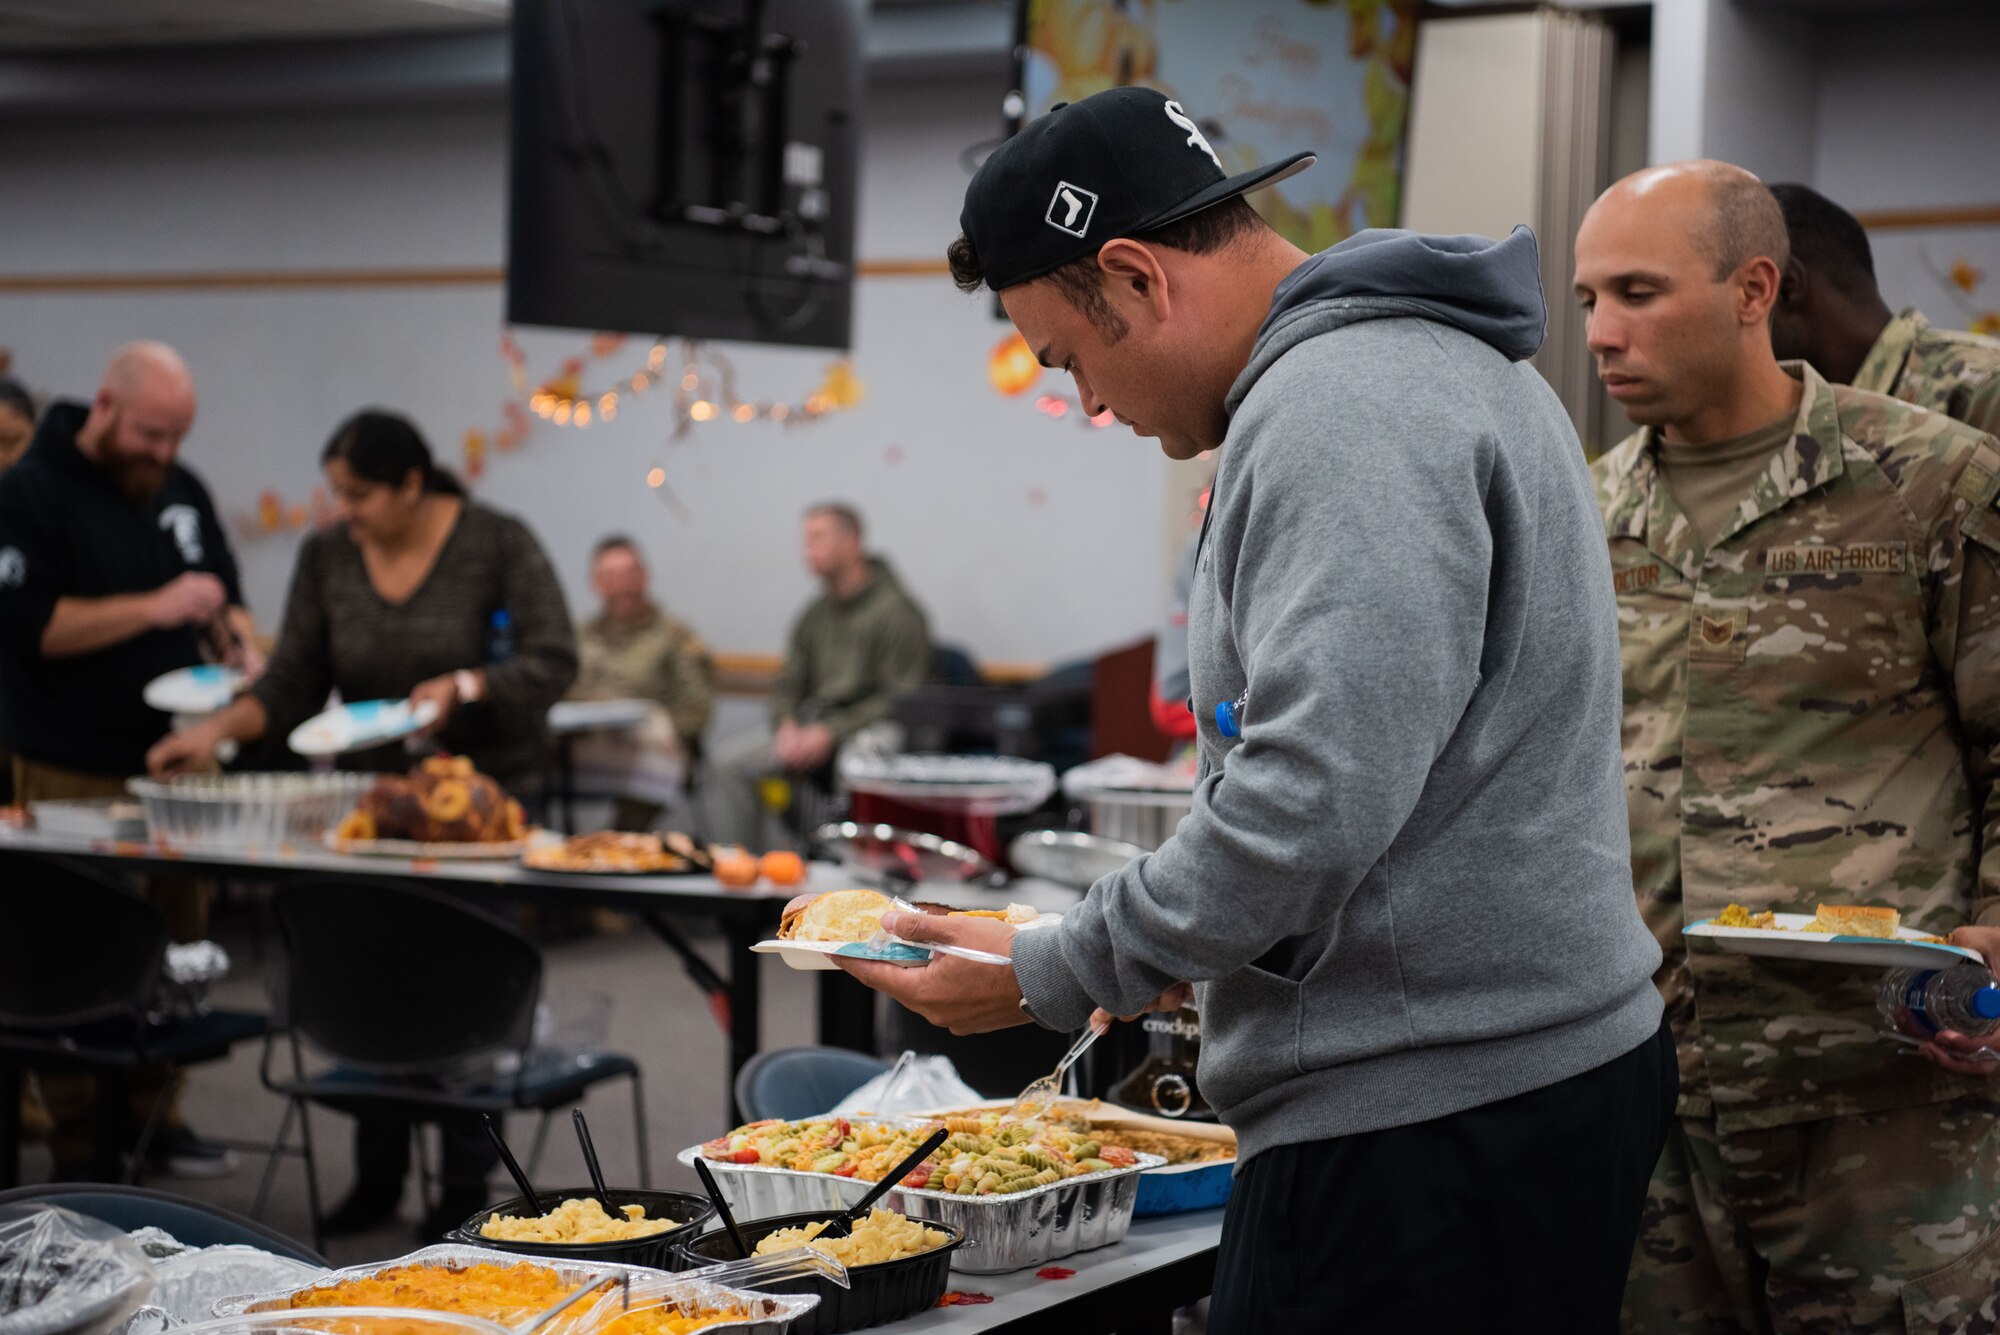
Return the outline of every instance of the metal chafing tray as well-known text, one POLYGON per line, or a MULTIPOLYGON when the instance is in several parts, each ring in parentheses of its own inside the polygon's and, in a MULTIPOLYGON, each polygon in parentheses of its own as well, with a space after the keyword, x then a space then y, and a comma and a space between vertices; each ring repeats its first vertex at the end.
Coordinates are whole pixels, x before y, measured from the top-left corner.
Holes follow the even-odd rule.
MULTIPOLYGON (((1117 1243, 1127 1233, 1134 1215, 1141 1172, 1166 1164, 1161 1156, 1141 1155, 1139 1163, 1002 1196, 963 1196, 947 1192, 902 1188, 890 1191, 883 1203, 906 1216, 940 1222, 962 1231, 968 1240, 953 1256, 952 1269, 967 1274, 997 1274, 1037 1266, 1068 1255, 1117 1243)), ((820 1210, 833 1213, 858 1202, 873 1183, 835 1175, 707 1160, 739 1221, 820 1210)), ((699 1145, 679 1152, 678 1161, 690 1168, 702 1149, 699 1145)))
MULTIPOLYGON (((768 1295, 734 1289, 693 1278, 678 1279, 651 1268, 605 1263, 579 1264, 528 1257, 477 1247, 445 1244, 426 1247, 396 1259, 333 1271, 307 1284, 281 1290, 223 1298, 214 1305, 216 1317, 287 1310, 295 1295, 353 1280, 369 1278, 396 1267, 419 1265, 458 1268, 484 1263, 504 1266, 531 1265, 555 1271, 566 1284, 579 1285, 610 1275, 628 1282, 635 1304, 642 1295, 650 1302, 668 1295, 704 1305, 746 1304, 752 1314, 748 1319, 721 1323, 703 1330, 732 1335, 782 1335, 795 1320, 818 1304, 818 1297, 768 1295)), ((603 1299, 585 1300, 539 1331, 539 1335, 588 1335, 609 1323, 622 1308, 619 1288, 613 1287, 603 1299)), ((537 1314, 525 1313, 503 1324, 514 1325, 537 1314)))

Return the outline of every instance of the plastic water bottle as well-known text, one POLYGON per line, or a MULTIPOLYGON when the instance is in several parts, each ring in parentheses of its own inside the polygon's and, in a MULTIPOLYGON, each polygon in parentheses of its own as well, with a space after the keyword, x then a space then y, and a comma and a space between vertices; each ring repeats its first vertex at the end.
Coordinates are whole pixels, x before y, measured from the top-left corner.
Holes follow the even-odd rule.
POLYGON ((514 655, 514 639, 510 613, 504 607, 493 612, 490 621, 487 658, 489 663, 504 663, 514 655))
POLYGON ((2000 1031, 2000 983, 1982 966, 1966 960, 1943 970, 1903 968, 1886 972, 1878 992, 1878 1011, 1886 1025, 1910 1037, 1926 1041, 1946 1029, 1973 1038, 2000 1031))

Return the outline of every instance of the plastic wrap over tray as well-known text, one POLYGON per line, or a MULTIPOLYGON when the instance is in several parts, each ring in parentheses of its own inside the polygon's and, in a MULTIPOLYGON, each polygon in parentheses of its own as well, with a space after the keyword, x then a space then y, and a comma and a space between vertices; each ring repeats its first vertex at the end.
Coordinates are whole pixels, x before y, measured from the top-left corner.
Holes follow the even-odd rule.
MULTIPOLYGON (((1162 1156, 1139 1155, 1139 1163, 1005 1195, 963 1196, 947 1192, 900 1188, 890 1191, 884 1204, 910 1217, 934 1220, 963 1231, 968 1241, 953 1256, 952 1269, 967 1274, 998 1274, 1022 1269, 1123 1240, 1133 1218, 1141 1172, 1165 1164, 1162 1156)), ((818 1210, 837 1211, 858 1202, 873 1183, 834 1175, 707 1160, 735 1215, 742 1221, 818 1210)), ((701 1153, 699 1145, 679 1152, 678 1160, 689 1168, 701 1153)))
POLYGON ((157 1287, 151 1303, 181 1322, 199 1322, 213 1315, 216 1302, 228 1295, 287 1283, 302 1288, 327 1274, 326 1268, 243 1245, 219 1245, 185 1251, 155 1262, 157 1287))
POLYGON ((113 1225, 50 1204, 38 1203, 0 1207, 0 1331, 10 1335, 102 1335, 116 1328, 153 1293, 155 1282, 152 1266, 137 1244, 113 1225))
MULTIPOLYGON (((553 1270, 562 1280, 575 1286, 609 1274, 630 1282, 635 1304, 642 1293, 654 1302, 670 1291, 691 1298, 746 1303, 752 1314, 749 1318, 717 1324, 703 1331, 737 1335, 783 1335, 797 1318, 817 1305, 817 1297, 775 1296, 726 1288, 696 1279, 676 1280, 656 1269, 608 1263, 576 1264, 520 1256, 481 1247, 445 1244, 429 1246, 393 1260, 335 1270, 308 1284, 288 1289, 229 1297, 215 1303, 216 1317, 284 1309, 297 1294, 375 1275, 396 1267, 414 1265, 461 1267, 482 1263, 504 1266, 531 1265, 553 1270)), ((591 1335, 617 1315, 613 1304, 622 1304, 622 1290, 614 1287, 604 1299, 586 1299, 541 1330, 538 1335, 591 1335)), ((517 1325, 527 1317, 500 1318, 507 1325, 517 1325)))

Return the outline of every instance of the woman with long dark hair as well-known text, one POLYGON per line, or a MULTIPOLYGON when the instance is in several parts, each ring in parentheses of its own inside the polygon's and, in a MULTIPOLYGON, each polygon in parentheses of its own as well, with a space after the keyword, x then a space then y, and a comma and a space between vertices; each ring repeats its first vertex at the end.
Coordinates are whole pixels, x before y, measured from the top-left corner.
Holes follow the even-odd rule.
MULTIPOLYGON (((547 750, 546 713, 577 676, 574 634, 563 596, 547 558, 525 524, 471 500, 454 477, 437 466, 416 427, 399 415, 368 409, 343 422, 322 452, 322 465, 341 523, 309 536, 300 551, 276 648, 264 674, 226 709, 154 746, 147 763, 156 776, 208 765, 221 741, 280 737, 323 708, 334 690, 347 702, 399 697, 436 702, 441 714, 431 730, 444 749, 465 755, 512 794, 531 797, 539 787, 547 750)), ((356 1186, 324 1224, 328 1233, 365 1231, 395 1216, 408 1167, 410 1127, 404 1120, 371 1116, 356 1119, 356 1186)), ((420 1231, 430 1240, 486 1203, 483 1181, 495 1158, 475 1117, 440 1116, 445 1153, 443 1198, 420 1231)), ((404 748, 394 744, 343 757, 343 765, 398 771, 412 763, 404 748)))
MULTIPOLYGON (((263 676, 229 707, 192 728, 160 741, 147 760, 153 774, 167 774, 208 762, 219 742, 283 735, 322 709, 333 690, 346 701, 404 697, 437 704, 441 716, 431 730, 443 748, 466 756, 516 796, 534 795, 547 754, 546 713, 574 680, 577 668, 574 634, 560 587, 543 551, 524 523, 472 501, 452 475, 437 466, 419 432, 405 417, 368 409, 342 423, 321 453, 324 474, 341 522, 308 537, 300 551, 276 648, 263 676)), ((401 747, 384 746, 343 759, 357 768, 397 770, 411 763, 401 747)))

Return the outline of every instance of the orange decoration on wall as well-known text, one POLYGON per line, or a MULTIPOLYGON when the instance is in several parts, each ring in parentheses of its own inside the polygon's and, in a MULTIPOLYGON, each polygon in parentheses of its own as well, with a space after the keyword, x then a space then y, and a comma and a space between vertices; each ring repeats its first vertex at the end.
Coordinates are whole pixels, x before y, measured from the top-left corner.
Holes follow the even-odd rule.
POLYGON ((1022 335, 1015 331, 995 346, 989 358, 988 373, 990 382, 999 393, 1012 397, 1025 393, 1035 385, 1044 369, 1022 335))

